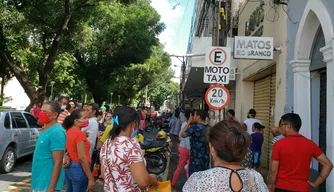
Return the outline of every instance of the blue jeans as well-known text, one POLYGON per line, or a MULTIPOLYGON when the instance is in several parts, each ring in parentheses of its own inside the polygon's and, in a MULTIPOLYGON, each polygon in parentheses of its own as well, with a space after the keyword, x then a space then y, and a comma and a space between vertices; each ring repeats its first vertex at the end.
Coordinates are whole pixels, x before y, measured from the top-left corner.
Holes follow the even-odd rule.
POLYGON ((81 163, 75 162, 76 161, 71 161, 69 167, 66 169, 65 170, 66 188, 66 192, 85 192, 87 189, 88 183, 88 179, 85 173, 82 168, 81 163))
POLYGON ((260 167, 260 161, 261 155, 261 151, 252 151, 253 155, 253 167, 257 167, 256 168, 260 167))

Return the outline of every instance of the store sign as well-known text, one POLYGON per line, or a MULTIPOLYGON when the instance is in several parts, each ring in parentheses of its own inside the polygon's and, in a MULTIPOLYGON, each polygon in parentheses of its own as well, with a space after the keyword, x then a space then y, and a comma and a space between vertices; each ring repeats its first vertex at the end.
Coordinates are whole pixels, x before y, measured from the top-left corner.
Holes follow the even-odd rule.
POLYGON ((218 110, 224 109, 229 103, 230 101, 230 94, 226 87, 225 87, 221 85, 214 85, 207 89, 205 96, 205 100, 207 104, 211 109, 218 110))
POLYGON ((211 47, 207 49, 204 73, 204 83, 209 83, 228 84, 229 82, 230 65, 231 55, 231 48, 225 47, 211 47))
POLYGON ((274 49, 273 44, 273 38, 271 37, 253 37, 237 36, 235 37, 234 46, 234 58, 239 59, 257 59, 272 60, 273 58, 273 53, 274 49))

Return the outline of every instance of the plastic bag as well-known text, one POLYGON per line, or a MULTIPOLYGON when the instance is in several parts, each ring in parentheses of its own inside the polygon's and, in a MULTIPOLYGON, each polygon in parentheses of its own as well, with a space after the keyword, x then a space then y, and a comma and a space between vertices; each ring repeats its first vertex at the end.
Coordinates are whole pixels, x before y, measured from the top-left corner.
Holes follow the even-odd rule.
POLYGON ((162 182, 158 182, 159 186, 151 187, 149 187, 148 192, 172 192, 171 183, 169 180, 168 181, 162 182))

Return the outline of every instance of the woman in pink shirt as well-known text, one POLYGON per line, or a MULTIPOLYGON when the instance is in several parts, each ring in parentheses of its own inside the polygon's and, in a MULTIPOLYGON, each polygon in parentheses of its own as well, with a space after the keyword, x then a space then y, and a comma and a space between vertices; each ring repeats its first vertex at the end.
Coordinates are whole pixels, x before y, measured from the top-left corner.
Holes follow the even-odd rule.
POLYGON ((36 119, 39 119, 39 115, 41 110, 40 108, 40 104, 36 104, 36 105, 33 110, 33 114, 36 119))

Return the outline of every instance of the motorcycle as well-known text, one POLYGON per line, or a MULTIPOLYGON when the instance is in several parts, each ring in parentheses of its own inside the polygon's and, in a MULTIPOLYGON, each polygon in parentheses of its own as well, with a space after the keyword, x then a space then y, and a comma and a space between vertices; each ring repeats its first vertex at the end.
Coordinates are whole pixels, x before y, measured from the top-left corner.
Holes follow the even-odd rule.
POLYGON ((157 175, 163 174, 167 166, 167 158, 169 157, 170 153, 169 149, 168 147, 171 140, 164 131, 159 131, 156 137, 156 139, 146 139, 142 133, 138 133, 134 138, 141 146, 142 152, 147 164, 147 169, 149 173, 157 175))

